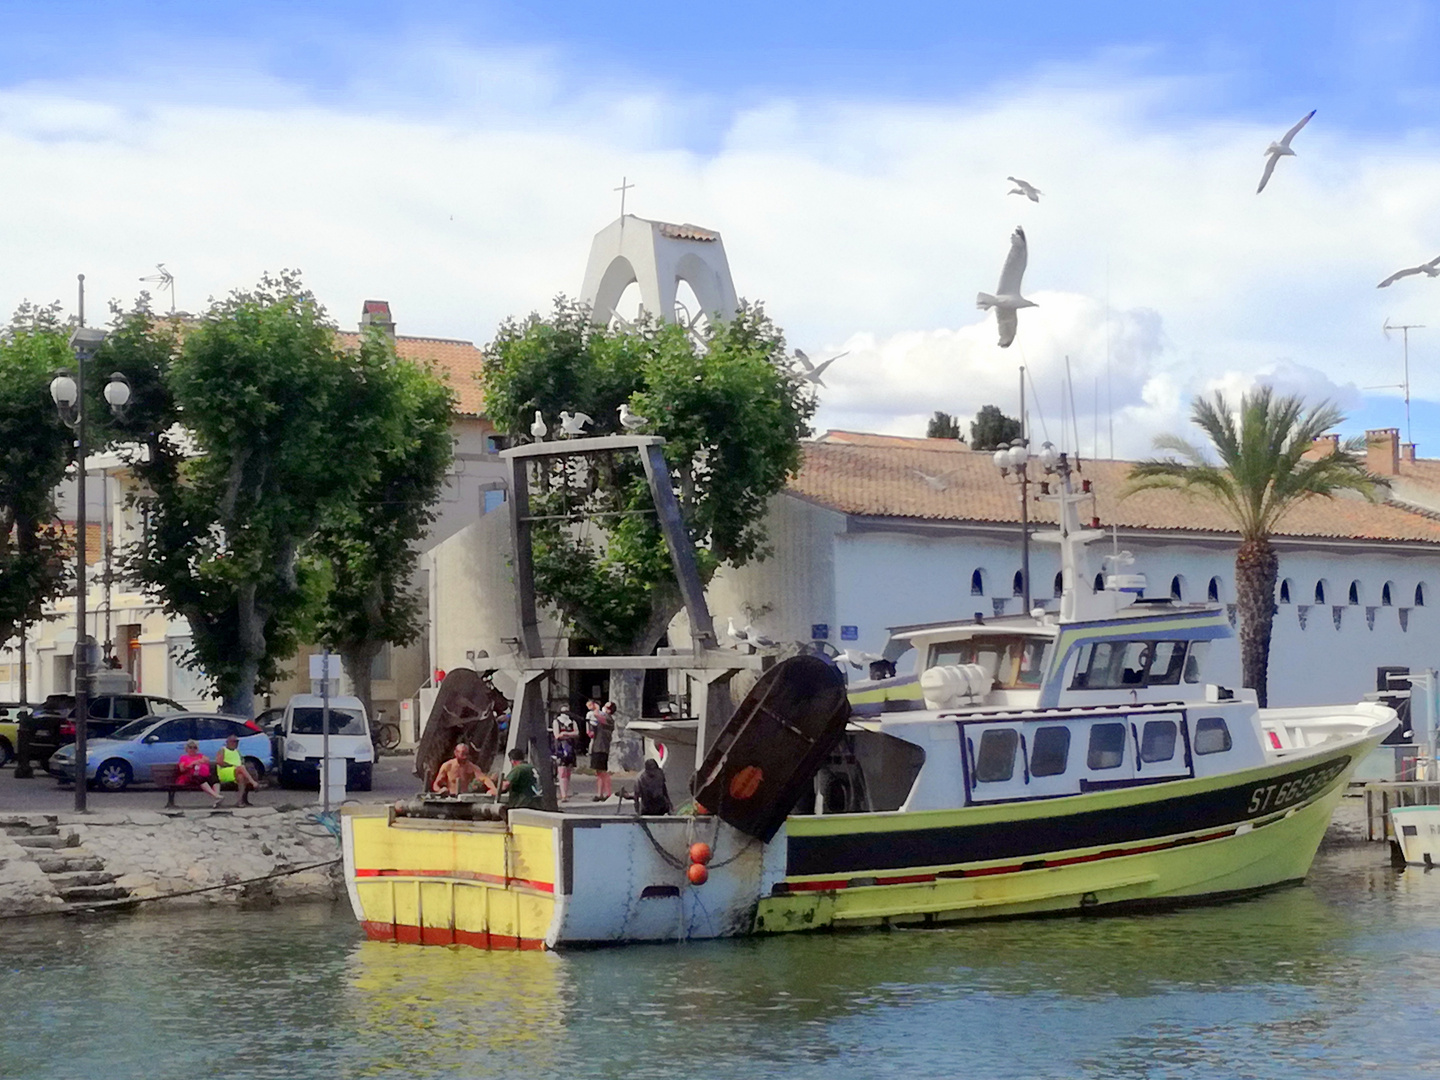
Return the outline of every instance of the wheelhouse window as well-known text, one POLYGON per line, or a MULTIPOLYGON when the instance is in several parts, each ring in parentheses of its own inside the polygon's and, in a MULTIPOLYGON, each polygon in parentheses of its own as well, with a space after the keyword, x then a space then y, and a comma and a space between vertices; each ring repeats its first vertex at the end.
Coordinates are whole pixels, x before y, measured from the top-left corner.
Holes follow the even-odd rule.
POLYGON ((1090 730, 1087 763, 1090 770, 1101 770, 1117 768, 1123 764, 1127 725, 1119 722, 1094 724, 1090 730))
POLYGON ((1030 637, 993 635, 969 638, 958 641, 938 643, 930 646, 929 667, 960 664, 979 664, 995 681, 996 686, 1002 689, 1031 689, 1040 687, 1043 674, 1046 639, 1030 637))
POLYGON ((1187 673, 1186 660, 1189 642, 1181 641, 1104 641, 1083 645, 1078 652, 1076 667, 1070 689, 1131 689, 1151 685, 1177 685, 1187 673))
POLYGON ((1206 717, 1199 719, 1196 723, 1193 741, 1193 749, 1196 754, 1203 755, 1228 751, 1232 748, 1232 739, 1224 719, 1220 717, 1206 717))
POLYGON ((1143 726, 1141 738, 1140 755, 1141 763, 1154 763, 1170 761, 1174 757, 1177 738, 1177 726, 1174 720, 1149 720, 1143 726))
POLYGON ((1066 771, 1071 738, 1071 731, 1065 726, 1048 726, 1040 728, 1034 732, 1030 761, 1030 771, 1033 776, 1040 777, 1059 775, 1066 771))
POLYGON ((975 782, 1001 782, 1010 780, 1014 772, 1015 753, 1018 745, 1018 731, 1011 729, 998 729, 982 732, 975 768, 975 782))

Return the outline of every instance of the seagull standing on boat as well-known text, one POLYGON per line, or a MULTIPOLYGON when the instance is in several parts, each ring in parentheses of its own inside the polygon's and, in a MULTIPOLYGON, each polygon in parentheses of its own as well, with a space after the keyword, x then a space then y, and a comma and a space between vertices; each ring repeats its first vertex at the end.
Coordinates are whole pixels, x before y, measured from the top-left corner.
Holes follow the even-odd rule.
POLYGON ((1316 114, 1314 109, 1299 121, 1277 142, 1272 142, 1264 152, 1267 159, 1261 180, 1257 189, 1257 194, 1263 191, 1269 181, 1279 159, 1284 156, 1296 156, 1294 151, 1290 147, 1291 140, 1309 121, 1316 114))
POLYGON ((1018 186, 1007 193, 1010 194, 1018 194, 1027 198, 1031 201, 1037 203, 1042 192, 1025 180, 1008 175, 1007 179, 1018 186))
POLYGON ((628 431, 637 431, 646 426, 649 422, 647 418, 639 416, 631 412, 627 403, 622 403, 617 410, 622 428, 628 431))
POLYGON ((560 417, 562 433, 567 436, 572 437, 583 436, 585 426, 593 423, 593 419, 586 414, 579 412, 571 413, 567 411, 560 411, 560 417))
POLYGON ((536 410, 534 414, 534 420, 530 426, 530 433, 536 440, 544 440, 548 432, 548 427, 544 420, 540 410, 536 410))
POLYGON ((752 624, 747 624, 741 634, 741 638, 757 646, 765 648, 774 647, 777 642, 755 629, 752 624))
POLYGON ((1432 278, 1440 275, 1440 256, 1429 262, 1399 270, 1390 275, 1378 284, 1376 288, 1385 288, 1402 278, 1423 273, 1432 278))
POLYGON ((1003 268, 995 296, 981 291, 977 297, 977 307, 982 310, 995 309, 999 333, 998 345, 1006 348, 1013 342, 1017 328, 1017 311, 1021 308, 1038 306, 1021 295, 1022 278, 1027 265, 1028 253, 1026 237, 1022 227, 1017 227, 1011 237, 1011 247, 1003 268))
POLYGON ((743 642, 747 641, 747 636, 746 631, 738 629, 735 624, 734 618, 730 617, 727 622, 727 636, 738 642, 743 642))

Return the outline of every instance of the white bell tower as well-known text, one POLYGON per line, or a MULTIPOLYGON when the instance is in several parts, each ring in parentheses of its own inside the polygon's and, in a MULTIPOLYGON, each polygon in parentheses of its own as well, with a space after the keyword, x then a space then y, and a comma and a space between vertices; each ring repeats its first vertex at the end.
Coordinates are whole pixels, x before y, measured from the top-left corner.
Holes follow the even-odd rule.
POLYGON ((677 287, 682 280, 690 286, 708 319, 729 319, 736 313, 738 302, 720 233, 693 225, 658 222, 624 214, 596 235, 593 241, 580 298, 591 307, 595 323, 607 324, 616 313, 614 308, 629 285, 638 282, 643 309, 663 322, 674 322, 677 287))

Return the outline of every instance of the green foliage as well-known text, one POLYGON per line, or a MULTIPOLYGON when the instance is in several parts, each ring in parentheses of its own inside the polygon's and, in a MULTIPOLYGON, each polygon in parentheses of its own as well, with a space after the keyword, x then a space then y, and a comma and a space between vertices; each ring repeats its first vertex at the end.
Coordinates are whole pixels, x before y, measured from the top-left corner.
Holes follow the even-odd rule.
POLYGON ((995 405, 985 405, 979 412, 970 427, 970 445, 974 450, 991 451, 1008 444, 1022 437, 1023 427, 1021 421, 1007 416, 995 405))
POLYGON ((1206 435, 1220 460, 1220 466, 1210 464, 1203 449, 1174 435, 1156 438, 1156 449, 1169 451, 1178 457, 1142 461, 1132 468, 1127 491, 1167 487, 1199 495, 1224 507, 1244 540, 1269 539, 1289 509, 1312 497, 1332 497, 1340 491, 1355 491, 1372 500, 1389 482, 1368 473, 1356 452, 1363 447, 1359 440, 1350 440, 1336 453, 1307 460, 1304 456, 1317 438, 1345 421, 1342 412, 1327 401, 1308 409, 1299 395, 1276 397, 1268 386, 1243 395, 1237 412, 1219 391, 1212 400, 1198 399, 1192 405, 1192 420, 1206 435))
POLYGON ((936 410, 927 425, 926 437, 937 439, 952 439, 964 442, 964 437, 961 432, 959 422, 954 416, 945 412, 936 410))
POLYGON ((325 563, 328 588, 317 618, 319 638, 340 653, 360 697, 370 712, 370 667, 383 644, 408 645, 416 639, 424 628, 424 599, 410 587, 418 559, 420 541, 435 518, 435 510, 453 455, 450 427, 454 393, 429 371, 395 356, 392 339, 373 327, 360 342, 361 366, 384 382, 383 411, 374 433, 375 472, 354 501, 333 508, 309 547, 325 563))
POLYGON ((47 388, 57 370, 75 367, 66 327, 59 321, 59 304, 40 307, 26 303, 16 313, 9 327, 0 337, 0 644, 12 638, 21 623, 40 621, 46 605, 65 591, 70 546, 60 532, 56 515, 55 492, 73 455, 73 435, 61 422, 47 388))
POLYGON ((295 274, 286 273, 212 304, 200 324, 182 335, 142 309, 120 318, 97 363, 102 368, 112 360, 146 388, 125 425, 128 435, 143 438, 147 452, 133 463, 137 477, 146 487, 147 528, 129 563, 133 575, 162 598, 166 611, 187 618, 193 634, 191 661, 209 677, 229 710, 249 715, 253 692, 279 676, 279 663, 294 651, 325 583, 303 549, 325 521, 360 496, 379 474, 376 450, 394 420, 387 402, 389 355, 373 347, 352 355, 337 350, 332 323, 295 274))
MULTIPOLYGON (((801 465, 800 444, 816 401, 789 372, 783 336, 759 306, 744 305, 733 319, 708 325, 700 347, 684 327, 643 320, 633 328, 613 330, 593 325, 586 306, 561 299, 549 319, 507 320, 485 351, 484 381, 488 413, 499 429, 518 437, 528 432, 537 410, 554 430, 560 410, 580 411, 594 418, 593 435, 620 432, 617 411, 622 402, 649 421, 647 432, 666 437, 666 457, 704 581, 723 563, 739 565, 765 554, 763 518, 768 502, 801 465)), ((649 652, 682 605, 637 454, 589 455, 585 461, 536 468, 531 480, 534 538, 536 593, 606 652, 649 652)))

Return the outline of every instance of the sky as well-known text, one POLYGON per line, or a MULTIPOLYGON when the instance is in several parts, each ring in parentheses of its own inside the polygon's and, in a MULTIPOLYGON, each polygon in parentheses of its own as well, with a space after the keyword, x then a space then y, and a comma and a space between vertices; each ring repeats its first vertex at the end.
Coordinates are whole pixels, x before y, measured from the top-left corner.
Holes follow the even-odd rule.
POLYGON ((969 419, 984 403, 1018 411, 1019 366, 1027 366, 1033 434, 1088 453, 1143 456, 1160 432, 1186 434, 1190 401, 1219 389, 1235 395, 1261 381, 1343 407, 1346 434, 1405 424, 1403 341, 1381 327, 1410 323, 1411 428, 1421 456, 1440 456, 1440 281, 1416 276, 1377 291, 1387 273, 1440 256, 1440 17, 1430 3, 1033 3, 1008 9, 965 2, 688 5, 470 2, 0 2, 8 42, 0 54, 0 308, 59 299, 73 310, 76 273, 86 274, 91 320, 110 298, 128 303, 161 262, 175 275, 177 306, 192 311, 269 271, 295 267, 341 325, 353 325, 366 298, 389 299, 401 333, 489 341, 499 323, 578 292, 591 237, 618 214, 621 177, 633 182, 626 209, 645 217, 700 224, 721 231, 739 294, 764 303, 792 343, 816 358, 847 352, 827 372, 815 425, 920 435, 935 408, 969 419), (1015 226, 1028 234, 1027 309, 1012 347, 997 347, 994 317, 975 309, 975 293, 993 290, 1015 226), (1318 111, 1263 194, 1256 194, 1265 146, 1312 108, 1318 111), (1038 205, 1008 193, 1007 175, 1024 177, 1044 192, 1038 205))

